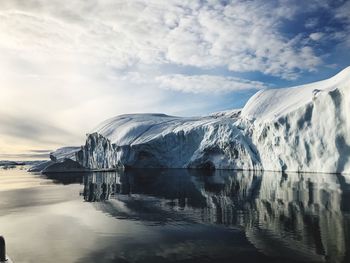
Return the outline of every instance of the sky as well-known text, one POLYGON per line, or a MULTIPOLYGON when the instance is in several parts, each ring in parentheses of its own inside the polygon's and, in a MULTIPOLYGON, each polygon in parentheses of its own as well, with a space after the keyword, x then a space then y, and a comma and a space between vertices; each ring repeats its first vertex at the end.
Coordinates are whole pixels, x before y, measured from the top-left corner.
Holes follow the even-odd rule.
POLYGON ((232 0, 68 0, 1 0, 0 5, 0 159, 10 159, 43 158, 50 151, 62 146, 84 144, 86 134, 105 119, 121 114, 129 113, 158 112, 181 116, 196 116, 229 109, 241 108, 252 95, 261 89, 289 87, 328 78, 350 65, 350 1, 338 0, 232 0))

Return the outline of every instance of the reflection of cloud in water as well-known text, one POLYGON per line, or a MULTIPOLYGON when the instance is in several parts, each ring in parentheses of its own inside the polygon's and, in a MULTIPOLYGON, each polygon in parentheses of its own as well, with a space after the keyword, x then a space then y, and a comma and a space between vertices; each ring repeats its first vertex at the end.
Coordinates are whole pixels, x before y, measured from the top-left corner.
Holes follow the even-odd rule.
POLYGON ((1 166, 0 169, 0 192, 5 191, 7 191, 17 189, 26 189, 45 186, 46 188, 50 183, 49 181, 45 182, 44 182, 34 175, 28 174, 26 172, 27 166, 22 166, 12 169, 11 168, 11 172, 6 171, 6 169, 1 169, 1 166))
POLYGON ((349 215, 345 198, 349 196, 349 186, 344 181, 342 176, 323 174, 290 174, 217 171, 210 175, 203 175, 200 171, 184 170, 133 170, 128 172, 112 173, 92 173, 84 178, 84 200, 89 201, 94 201, 97 209, 114 217, 141 221, 156 225, 174 222, 193 223, 193 222, 223 224, 231 227, 244 229, 248 240, 257 248, 269 256, 287 257, 305 261, 317 261, 346 262, 349 258, 349 232, 349 215))

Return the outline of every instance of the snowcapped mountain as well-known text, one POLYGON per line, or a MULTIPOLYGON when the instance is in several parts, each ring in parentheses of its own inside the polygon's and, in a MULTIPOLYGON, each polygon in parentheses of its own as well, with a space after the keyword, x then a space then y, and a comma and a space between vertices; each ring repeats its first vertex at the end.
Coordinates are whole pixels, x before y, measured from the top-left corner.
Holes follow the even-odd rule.
MULTIPOLYGON (((132 114, 118 116, 104 121, 88 135, 85 145, 79 148, 64 148, 52 153, 51 158, 56 165, 61 162, 63 171, 67 158, 76 162, 85 169, 103 170, 118 167, 156 168, 160 167, 173 168, 241 169, 285 171, 326 172, 335 172, 350 173, 350 66, 330 79, 306 85, 291 88, 262 90, 254 95, 247 103, 243 109, 216 113, 205 117, 182 118, 160 114, 132 114)), ((43 171, 51 171, 50 165, 43 171)))

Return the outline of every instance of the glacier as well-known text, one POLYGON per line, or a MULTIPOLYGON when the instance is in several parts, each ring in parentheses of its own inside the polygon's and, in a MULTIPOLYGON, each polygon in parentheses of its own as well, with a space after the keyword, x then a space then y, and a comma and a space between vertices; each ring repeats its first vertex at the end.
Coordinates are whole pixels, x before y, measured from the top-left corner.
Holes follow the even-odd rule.
POLYGON ((301 172, 350 173, 350 66, 333 77, 325 80, 297 87, 261 90, 251 97, 243 108, 220 112, 202 117, 179 117, 162 114, 131 114, 121 115, 104 121, 89 133, 84 146, 79 147, 64 147, 50 154, 51 161, 37 169, 44 172, 71 170, 106 170, 120 168, 183 168, 261 170, 301 172))

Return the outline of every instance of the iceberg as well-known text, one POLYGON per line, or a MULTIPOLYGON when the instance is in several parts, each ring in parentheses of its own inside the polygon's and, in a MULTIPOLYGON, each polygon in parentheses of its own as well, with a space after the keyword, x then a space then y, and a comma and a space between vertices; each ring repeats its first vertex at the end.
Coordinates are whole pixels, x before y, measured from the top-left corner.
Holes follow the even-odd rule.
MULTIPOLYGON (((237 109, 216 113, 202 117, 179 117, 162 114, 131 114, 121 115, 104 121, 88 134, 85 146, 62 148, 50 154, 51 159, 58 168, 60 162, 64 166, 67 159, 78 163, 81 169, 98 170, 106 170, 120 168, 183 168, 261 170, 304 172, 350 173, 350 66, 330 79, 291 88, 261 90, 251 97, 243 109, 237 109)), ((54 164, 50 163, 46 169, 54 164)))

